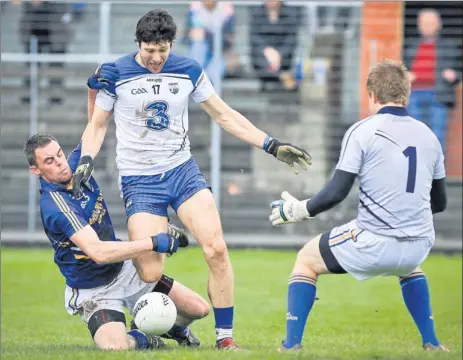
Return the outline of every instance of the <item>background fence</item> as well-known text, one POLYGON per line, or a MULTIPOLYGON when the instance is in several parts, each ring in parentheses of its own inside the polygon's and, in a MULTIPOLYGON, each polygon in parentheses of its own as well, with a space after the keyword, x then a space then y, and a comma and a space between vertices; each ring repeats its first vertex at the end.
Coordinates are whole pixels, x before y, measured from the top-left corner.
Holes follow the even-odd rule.
MULTIPOLYGON (((219 2, 212 17, 204 12, 204 4, 183 2, 116 2, 91 3, 43 2, 39 11, 29 2, 1 2, 1 42, 2 60, 0 114, 1 118, 1 201, 2 241, 36 243, 46 241, 41 228, 34 182, 30 182, 27 165, 22 153, 22 145, 37 121, 36 131, 53 133, 68 153, 78 142, 87 122, 86 80, 99 63, 137 50, 134 38, 136 21, 153 7, 163 7, 172 14, 179 28, 178 38, 174 45, 175 52, 185 55, 206 57, 192 46, 191 29, 203 28, 208 41, 208 27, 217 27, 226 38, 221 43, 225 72, 223 77, 216 78, 216 67, 204 65, 225 100, 264 131, 308 149, 315 162, 309 171, 295 178, 287 168, 259 150, 253 149, 227 134, 217 132, 207 115, 196 105, 190 105, 190 134, 192 151, 207 179, 213 180, 220 197, 222 223, 230 244, 270 246, 283 236, 288 239, 287 245, 299 246, 311 236, 355 217, 357 196, 354 190, 343 203, 309 222, 275 229, 268 222, 269 204, 284 189, 304 198, 312 196, 328 179, 337 160, 342 137, 346 129, 365 114, 364 77, 371 65, 385 57, 400 57, 407 39, 418 36, 415 29, 418 12, 424 5, 419 3, 329 2, 285 2, 279 22, 273 27, 260 2, 219 2), (288 69, 274 80, 261 65, 262 57, 256 50, 259 41, 270 41, 285 47, 281 63, 288 69), (29 57, 31 34, 38 39, 39 56, 29 57), (28 211, 33 215, 32 230, 26 233, 28 211), (220 164, 220 173, 214 173, 214 165, 220 164)), ((449 206, 447 212, 435 216, 438 248, 461 249, 462 240, 461 209, 461 84, 459 102, 449 113, 447 156, 447 170, 449 174, 449 206)), ((125 233, 125 212, 119 193, 115 164, 115 130, 112 122, 101 152, 97 158, 95 175, 103 190, 116 228, 125 233)), ((426 2, 425 6, 437 8, 443 20, 442 37, 454 39, 461 54, 463 12, 461 2, 426 2)), ((211 60, 219 60, 216 47, 212 46, 211 60)))

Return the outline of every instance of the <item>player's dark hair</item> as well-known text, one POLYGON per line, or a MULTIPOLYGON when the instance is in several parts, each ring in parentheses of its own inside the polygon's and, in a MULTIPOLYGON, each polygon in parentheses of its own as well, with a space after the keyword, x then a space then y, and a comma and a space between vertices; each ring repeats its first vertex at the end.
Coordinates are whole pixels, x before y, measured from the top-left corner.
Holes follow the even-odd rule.
POLYGON ((160 9, 155 9, 150 11, 146 14, 138 21, 135 34, 136 42, 140 45, 141 42, 158 44, 162 42, 168 42, 172 44, 176 37, 177 27, 171 15, 166 10, 160 9))
POLYGON ((27 140, 24 146, 24 154, 30 166, 37 166, 35 153, 36 149, 45 147, 46 146, 53 141, 57 142, 56 138, 49 134, 39 134, 34 135, 27 140))

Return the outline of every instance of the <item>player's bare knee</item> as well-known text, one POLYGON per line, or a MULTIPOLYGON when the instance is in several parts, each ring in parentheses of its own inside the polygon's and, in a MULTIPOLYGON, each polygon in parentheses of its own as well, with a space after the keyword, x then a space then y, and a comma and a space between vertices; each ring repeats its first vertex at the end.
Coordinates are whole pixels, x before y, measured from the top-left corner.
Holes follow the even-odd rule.
POLYGON ((97 347, 102 350, 126 350, 131 347, 125 332, 126 322, 124 313, 109 309, 103 309, 95 312, 90 318, 88 322, 88 328, 93 339, 97 347))
POLYGON ((145 268, 138 268, 137 271, 142 281, 146 282, 147 283, 154 283, 159 281, 162 277, 163 273, 163 269, 152 268, 148 268, 144 267, 145 268))
POLYGON ((202 298, 198 298, 200 299, 197 299, 195 319, 200 319, 205 317, 209 315, 211 309, 209 303, 202 298))
POLYGON ((184 315, 193 320, 198 320, 203 318, 207 316, 210 312, 210 307, 208 303, 205 300, 198 296, 194 301, 188 312, 184 315))
POLYGON ((204 245, 203 248, 204 255, 207 262, 210 267, 221 267, 219 268, 225 267, 228 262, 228 252, 227 247, 223 239, 211 241, 204 245))
POLYGON ((320 237, 317 236, 306 244, 298 253, 295 264, 293 272, 294 273, 303 271, 305 273, 308 271, 318 274, 321 266, 324 266, 324 263, 320 253, 319 246, 319 241, 320 237))

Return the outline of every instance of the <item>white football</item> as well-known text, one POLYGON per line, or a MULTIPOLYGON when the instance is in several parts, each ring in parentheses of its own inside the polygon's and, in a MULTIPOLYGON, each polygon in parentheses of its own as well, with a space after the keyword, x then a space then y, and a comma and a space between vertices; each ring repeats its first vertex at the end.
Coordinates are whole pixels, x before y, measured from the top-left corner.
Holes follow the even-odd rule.
POLYGON ((161 335, 169 331, 173 326, 176 320, 177 314, 177 310, 175 304, 167 295, 161 293, 154 292, 143 295, 139 298, 136 303, 133 310, 133 316, 135 324, 139 330, 148 334, 157 335, 161 335))

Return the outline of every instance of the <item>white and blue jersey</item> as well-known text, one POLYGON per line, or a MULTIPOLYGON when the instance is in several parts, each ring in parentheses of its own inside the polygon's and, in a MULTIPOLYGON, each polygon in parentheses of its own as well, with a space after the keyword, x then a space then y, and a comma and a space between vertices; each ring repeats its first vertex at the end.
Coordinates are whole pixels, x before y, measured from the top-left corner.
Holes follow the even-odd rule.
POLYGON ((359 194, 358 215, 356 221, 357 227, 378 234, 405 240, 428 239, 433 242, 435 237, 432 213, 430 203, 430 193, 433 180, 445 178, 444 157, 442 148, 437 138, 427 126, 409 116, 405 107, 383 107, 377 114, 355 124, 345 133, 337 169, 352 173, 358 174, 359 186, 359 194))
MULTIPOLYGON (((110 283, 120 272, 123 262, 108 264, 98 264, 90 258, 70 240, 73 235, 84 227, 90 225, 96 232, 101 241, 117 241, 111 220, 102 193, 93 177, 89 180, 90 188, 82 187, 83 196, 79 200, 72 198, 72 188, 61 185, 52 184, 40 179, 40 201, 41 217, 44 230, 54 249, 54 260, 64 276, 69 287, 77 289, 90 289, 110 283)), ((70 155, 68 160, 72 173, 76 169, 81 153, 81 143, 70 155)))
POLYGON ((121 176, 132 176, 155 175, 161 174, 173 169, 185 162, 191 157, 189 139, 187 134, 189 126, 188 115, 188 106, 189 98, 198 103, 205 101, 215 93, 213 86, 205 73, 198 63, 191 59, 171 53, 168 57, 160 73, 152 73, 137 63, 135 53, 120 58, 115 62, 120 74, 120 80, 113 86, 97 93, 96 105, 103 110, 109 111, 113 110, 116 125, 117 147, 116 163, 121 176))

